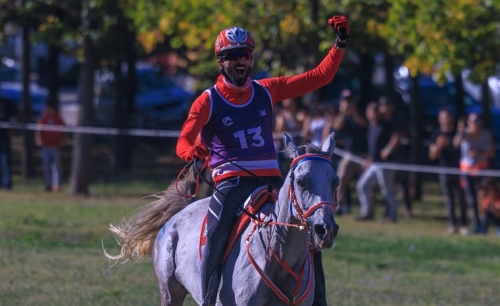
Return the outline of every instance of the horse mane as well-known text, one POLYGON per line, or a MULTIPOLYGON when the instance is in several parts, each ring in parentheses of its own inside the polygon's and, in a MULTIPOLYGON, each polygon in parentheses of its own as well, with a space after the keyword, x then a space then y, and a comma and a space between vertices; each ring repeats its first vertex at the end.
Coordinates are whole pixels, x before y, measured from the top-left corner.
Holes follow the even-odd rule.
POLYGON ((181 180, 172 182, 162 194, 149 196, 158 198, 156 200, 139 208, 131 213, 131 217, 127 220, 124 218, 120 224, 116 226, 110 224, 109 230, 112 232, 117 242, 121 247, 121 253, 114 256, 109 254, 103 249, 106 257, 115 261, 123 260, 123 263, 130 261, 134 263, 138 263, 146 256, 151 256, 155 239, 158 233, 168 220, 170 220, 173 216, 193 202, 193 198, 184 197, 181 195, 191 195, 194 191, 196 182, 193 168, 192 166, 181 180))

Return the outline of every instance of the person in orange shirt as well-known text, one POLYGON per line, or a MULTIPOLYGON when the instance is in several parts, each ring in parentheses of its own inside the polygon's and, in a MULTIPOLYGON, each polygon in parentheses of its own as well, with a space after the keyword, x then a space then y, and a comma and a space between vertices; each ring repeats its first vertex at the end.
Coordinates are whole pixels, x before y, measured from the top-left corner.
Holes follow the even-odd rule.
POLYGON ((494 224, 496 227, 496 233, 500 238, 500 189, 497 184, 496 180, 493 178, 484 178, 481 185, 482 193, 482 207, 485 215, 484 226, 484 232, 486 233, 490 224, 494 224))
POLYGON ((491 134, 491 132, 483 127, 480 114, 476 113, 470 113, 467 118, 467 122, 460 120, 457 125, 457 133, 453 140, 453 145, 461 150, 460 168, 464 173, 461 178, 461 184, 464 189, 467 202, 473 213, 474 228, 472 232, 476 234, 481 234, 483 226, 479 217, 476 185, 480 184, 481 177, 477 174, 478 170, 487 169, 490 167, 489 160, 495 156, 495 148, 491 134))
POLYGON ((41 146, 42 160, 44 179, 45 187, 46 191, 58 192, 60 190, 61 174, 60 150, 64 139, 64 132, 44 129, 44 128, 54 126, 65 126, 64 122, 54 105, 51 101, 48 101, 44 112, 38 122, 39 127, 36 129, 35 136, 37 145, 41 146))

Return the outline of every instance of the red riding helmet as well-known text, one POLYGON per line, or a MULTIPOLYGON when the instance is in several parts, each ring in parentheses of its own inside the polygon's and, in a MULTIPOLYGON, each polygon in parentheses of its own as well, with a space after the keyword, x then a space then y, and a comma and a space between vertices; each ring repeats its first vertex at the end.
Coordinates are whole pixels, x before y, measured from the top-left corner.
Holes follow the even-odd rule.
POLYGON ((249 49, 253 51, 255 47, 253 39, 248 31, 242 28, 238 27, 233 27, 222 30, 217 37, 215 44, 215 54, 217 55, 225 51, 233 49, 245 48, 249 49))

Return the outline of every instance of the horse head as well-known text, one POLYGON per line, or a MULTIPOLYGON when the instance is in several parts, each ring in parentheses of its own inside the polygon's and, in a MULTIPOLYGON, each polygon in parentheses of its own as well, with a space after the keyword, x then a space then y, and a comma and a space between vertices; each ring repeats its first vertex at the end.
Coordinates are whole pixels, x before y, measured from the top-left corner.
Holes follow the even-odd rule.
POLYGON ((297 147, 290 137, 285 134, 285 144, 288 151, 293 159, 287 181, 289 185, 288 190, 288 197, 290 208, 290 212, 294 218, 308 228, 312 233, 312 241, 315 248, 325 249, 331 247, 337 235, 339 227, 334 218, 334 213, 337 206, 336 195, 336 189, 339 183, 339 179, 330 163, 330 159, 335 148, 334 133, 331 133, 324 141, 321 149, 312 145, 308 145, 297 147))

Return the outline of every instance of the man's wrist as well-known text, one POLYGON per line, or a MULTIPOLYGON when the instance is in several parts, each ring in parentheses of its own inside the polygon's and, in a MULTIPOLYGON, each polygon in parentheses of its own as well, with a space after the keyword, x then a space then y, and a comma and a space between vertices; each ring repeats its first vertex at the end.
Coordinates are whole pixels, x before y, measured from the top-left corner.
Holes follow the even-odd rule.
POLYGON ((388 154, 390 154, 393 148, 392 146, 388 145, 384 147, 383 150, 384 151, 388 154))
POLYGON ((335 41, 335 47, 337 50, 341 50, 346 48, 348 43, 348 39, 342 40, 337 37, 335 41))

